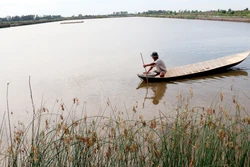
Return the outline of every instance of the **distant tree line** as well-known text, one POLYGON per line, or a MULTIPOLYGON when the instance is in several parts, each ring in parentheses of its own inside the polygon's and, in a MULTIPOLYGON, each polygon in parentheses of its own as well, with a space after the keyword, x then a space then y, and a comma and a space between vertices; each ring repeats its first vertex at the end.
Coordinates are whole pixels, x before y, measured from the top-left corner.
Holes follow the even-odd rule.
POLYGON ((129 13, 126 11, 121 11, 119 12, 113 12, 112 16, 113 15, 127 15, 129 13))
POLYGON ((228 15, 240 15, 238 16, 242 15, 246 15, 250 14, 250 12, 247 7, 246 9, 238 11, 235 11, 231 9, 226 10, 222 10, 218 9, 217 13, 219 14, 228 15))
POLYGON ((5 22, 20 21, 27 21, 42 20, 51 20, 64 18, 60 15, 45 15, 41 16, 37 15, 24 15, 22 16, 8 16, 4 18, 0 18, 0 22, 5 22))
POLYGON ((189 11, 191 10, 181 10, 177 11, 167 10, 149 10, 147 11, 137 13, 140 14, 170 14, 185 13, 196 13, 201 12, 203 11, 193 10, 189 11))
POLYGON ((169 15, 186 14, 196 14, 203 15, 201 14, 210 15, 219 15, 219 16, 223 15, 228 16, 232 15, 239 16, 249 16, 250 12, 248 9, 249 8, 247 8, 243 10, 239 10, 235 11, 231 9, 225 10, 218 9, 217 11, 213 10, 207 11, 189 10, 181 10, 177 11, 167 10, 150 10, 137 13, 140 15, 169 15))
POLYGON ((187 10, 171 11, 173 10, 151 10, 140 12, 139 12, 136 14, 130 14, 126 11, 113 12, 112 14, 106 15, 88 15, 82 16, 84 15, 80 14, 78 16, 64 17, 60 16, 62 15, 45 15, 41 16, 37 15, 33 15, 13 16, 8 16, 4 18, 0 18, 0 23, 3 22, 22 21, 29 21, 48 20, 73 19, 77 19, 96 18, 112 16, 119 16, 121 17, 131 15, 168 15, 187 14, 200 14, 219 15, 226 15, 231 16, 229 15, 242 16, 249 16, 250 12, 248 8, 243 9, 245 10, 241 10, 235 11, 231 9, 225 10, 218 9, 217 11, 213 10, 209 11, 187 10))

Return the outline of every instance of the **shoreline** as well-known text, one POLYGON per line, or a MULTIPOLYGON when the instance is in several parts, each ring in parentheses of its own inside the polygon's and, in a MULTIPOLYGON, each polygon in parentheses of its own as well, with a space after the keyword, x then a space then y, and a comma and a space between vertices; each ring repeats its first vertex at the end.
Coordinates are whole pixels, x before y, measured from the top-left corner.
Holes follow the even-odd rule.
POLYGON ((147 17, 160 18, 164 18, 179 19, 196 20, 200 20, 217 21, 223 21, 245 23, 250 23, 250 18, 231 17, 224 17, 216 16, 212 17, 196 16, 187 15, 175 16, 158 15, 152 15, 148 16, 138 16, 141 17, 147 17))
MULTIPOLYGON (((234 17, 225 17, 215 16, 211 17, 202 16, 184 15, 175 15, 177 16, 171 15, 131 15, 125 17, 146 17, 161 18, 165 18, 180 19, 195 20, 199 20, 218 21, 224 21, 233 22, 246 23, 250 23, 250 18, 234 17)), ((30 25, 45 23, 60 21, 65 21, 67 20, 58 19, 56 20, 52 20, 32 21, 14 22, 7 23, 9 22, 0 23, 0 28, 7 28, 19 26, 30 25)), ((101 17, 104 18, 114 18, 112 17, 101 17)), ((65 23, 61 23, 61 24, 65 24, 68 22, 63 22, 65 23)), ((120 18, 125 18, 123 17, 117 17, 120 18)), ((96 18, 92 18, 90 19, 94 19, 96 18)), ((76 20, 78 19, 74 19, 72 20, 76 20)), ((79 22, 77 21, 76 21, 74 22, 79 22)))
POLYGON ((199 17, 197 18, 182 18, 184 19, 197 20, 201 20, 216 21, 222 21, 233 22, 250 23, 250 18, 231 18, 215 17, 207 17, 209 18, 203 17, 199 17))
POLYGON ((8 22, 0 23, 0 29, 3 28, 8 28, 20 26, 32 25, 46 23, 61 21, 62 21, 64 20, 56 19, 54 20, 48 20, 32 21, 24 21, 12 22, 8 22))

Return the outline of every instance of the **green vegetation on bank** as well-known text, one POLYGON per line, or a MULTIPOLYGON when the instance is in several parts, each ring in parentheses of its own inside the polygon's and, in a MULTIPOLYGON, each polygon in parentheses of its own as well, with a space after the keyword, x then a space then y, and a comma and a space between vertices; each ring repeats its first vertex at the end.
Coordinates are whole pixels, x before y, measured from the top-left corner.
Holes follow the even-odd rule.
POLYGON ((107 100, 106 108, 96 116, 87 117, 84 104, 82 108, 78 98, 74 98, 72 106, 68 109, 64 104, 57 101, 53 108, 58 111, 50 111, 43 106, 34 113, 34 117, 30 124, 26 127, 23 123, 19 123, 12 134, 6 127, 6 123, 1 123, 0 136, 6 135, 10 136, 6 142, 2 138, 0 145, 1 150, 0 157, 0 166, 13 166, 17 167, 26 166, 65 166, 69 167, 86 166, 114 166, 125 167, 129 166, 140 167, 150 166, 154 167, 173 166, 187 166, 191 167, 210 166, 249 166, 250 162, 250 119, 243 105, 238 102, 235 96, 233 96, 231 106, 223 102, 223 93, 218 94, 218 101, 215 106, 206 107, 191 107, 191 103, 193 96, 193 91, 191 88, 188 97, 183 97, 181 94, 177 96, 178 103, 175 112, 176 114, 171 117, 166 113, 159 111, 159 117, 151 120, 145 120, 142 115, 137 113, 141 110, 138 103, 129 111, 121 112, 107 100), (76 115, 82 115, 77 119, 76 115), (230 116, 229 112, 234 113, 230 116), (111 116, 106 117, 107 114, 111 116))
POLYGON ((42 16, 34 15, 28 15, 24 16, 12 16, 14 17, 8 16, 4 18, 0 18, 0 28, 4 28, 18 26, 36 24, 50 22, 60 21, 69 20, 85 19, 98 18, 102 18, 106 16, 98 15, 97 16, 87 15, 83 16, 81 15, 69 17, 63 17, 60 15, 46 15, 42 16))
POLYGON ((84 15, 80 14, 76 16, 67 17, 63 17, 60 15, 45 15, 41 16, 37 15, 10 16, 4 17, 5 18, 0 18, 0 28, 4 28, 9 27, 25 25, 43 23, 57 21, 69 20, 84 19, 102 18, 119 17, 159 17, 170 18, 193 19, 216 20, 223 21, 227 21, 246 22, 250 22, 250 12, 247 7, 246 9, 242 10, 235 11, 231 9, 225 10, 209 11, 188 10, 180 11, 182 10, 177 11, 165 10, 151 10, 143 12, 135 13, 129 13, 125 11, 115 12, 111 14, 105 15, 84 15))
POLYGON ((250 12, 247 7, 246 9, 238 11, 234 11, 230 9, 226 10, 222 10, 218 9, 217 11, 206 11, 204 12, 195 10, 189 11, 190 10, 178 11, 169 11, 161 10, 151 11, 151 10, 146 12, 138 13, 139 16, 146 17, 157 17, 172 18, 191 19, 213 20, 224 21, 246 22, 249 22, 250 24, 250 12))
POLYGON ((232 9, 225 10, 221 10, 219 9, 216 11, 212 10, 210 11, 206 11, 190 10, 186 10, 182 11, 182 10, 177 11, 165 10, 150 10, 145 12, 139 13, 137 14, 142 15, 158 15, 162 16, 175 15, 194 15, 199 16, 197 15, 210 16, 218 16, 231 17, 235 16, 236 17, 246 17, 250 18, 250 12, 247 7, 246 9, 237 11, 233 11, 232 9))

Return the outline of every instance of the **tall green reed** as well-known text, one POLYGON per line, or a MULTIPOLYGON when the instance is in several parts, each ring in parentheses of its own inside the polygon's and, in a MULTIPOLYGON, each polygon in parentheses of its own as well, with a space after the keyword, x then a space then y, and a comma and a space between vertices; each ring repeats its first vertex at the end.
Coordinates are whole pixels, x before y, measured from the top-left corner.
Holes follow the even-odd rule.
POLYGON ((231 106, 235 110, 229 111, 236 113, 230 115, 228 111, 227 104, 223 103, 223 95, 221 91, 218 95, 219 98, 215 104, 208 107, 194 107, 191 105, 193 96, 193 91, 191 88, 189 95, 184 98, 181 92, 177 97, 178 102, 174 116, 170 117, 164 111, 159 111, 159 117, 149 120, 145 120, 142 115, 138 113, 140 109, 137 104, 130 110, 123 112, 119 110, 108 99, 105 109, 99 112, 98 116, 87 116, 87 111, 85 111, 85 103, 81 104, 77 98, 72 99, 72 106, 68 109, 63 102, 56 101, 52 111, 50 111, 42 105, 34 114, 33 120, 26 128, 23 124, 19 124, 18 128, 9 133, 12 137, 10 146, 4 151, 4 156, 1 160, 1 166, 63 166, 67 167, 80 166, 168 166, 249 166, 250 162, 250 118, 247 111, 237 100, 237 96, 233 96, 231 106), (106 116, 109 111, 111 116, 106 116), (240 116, 243 111, 245 116, 240 116), (132 114, 132 118, 128 116, 132 114), (79 119, 76 115, 80 115, 79 119))

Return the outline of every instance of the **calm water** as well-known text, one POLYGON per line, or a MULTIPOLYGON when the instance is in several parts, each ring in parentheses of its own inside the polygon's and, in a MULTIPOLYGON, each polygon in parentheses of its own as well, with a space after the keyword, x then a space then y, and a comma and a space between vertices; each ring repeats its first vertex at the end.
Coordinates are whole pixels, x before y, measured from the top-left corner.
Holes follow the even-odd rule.
POLYGON ((184 80, 172 83, 159 83, 149 84, 148 89, 140 80, 136 74, 144 71, 140 55, 141 52, 146 63, 152 62, 150 55, 152 51, 157 51, 168 67, 183 65, 216 58, 250 50, 250 24, 242 23, 208 21, 154 18, 121 18, 117 19, 104 19, 86 20, 81 24, 60 24, 59 22, 4 29, 0 29, 0 71, 1 75, 0 82, 0 115, 2 116, 6 110, 6 95, 7 83, 9 83, 9 101, 10 109, 13 113, 12 120, 30 120, 32 113, 29 89, 29 77, 30 75, 36 109, 43 105, 52 112, 57 112, 59 104, 64 103, 69 111, 74 97, 79 99, 82 109, 89 115, 96 115, 105 111, 105 115, 110 113, 111 108, 105 109, 108 98, 115 109, 131 116, 133 106, 137 106, 138 113, 149 119, 158 115, 159 111, 171 114, 174 110, 178 102, 176 96, 182 94, 184 98, 189 95, 189 90, 193 90, 194 96, 189 105, 196 106, 205 106, 215 105, 219 98, 219 91, 224 94, 224 105, 232 111, 232 98, 233 94, 245 107, 248 113, 250 109, 250 57, 227 73, 223 73, 189 80, 184 80), (55 100, 59 101, 54 107, 55 100))

